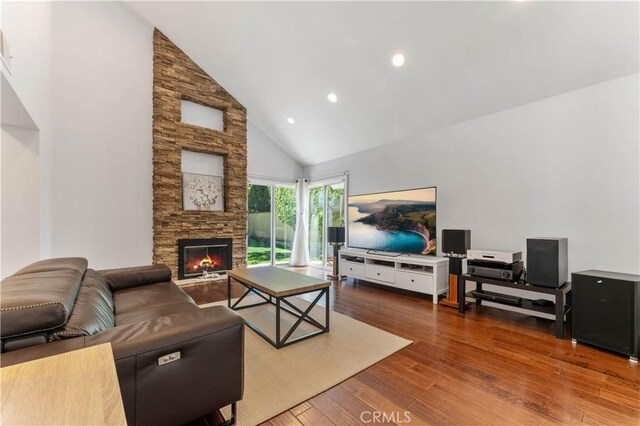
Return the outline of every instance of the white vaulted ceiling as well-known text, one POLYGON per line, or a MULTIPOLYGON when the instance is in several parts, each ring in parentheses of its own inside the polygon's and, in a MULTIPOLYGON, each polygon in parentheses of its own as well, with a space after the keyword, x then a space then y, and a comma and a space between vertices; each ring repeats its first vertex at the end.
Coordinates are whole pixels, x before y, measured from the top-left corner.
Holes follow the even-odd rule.
POLYGON ((313 164, 531 102, 611 79, 638 72, 639 7, 637 2, 510 2, 135 2, 123 5, 161 30, 246 107, 251 120, 302 164, 313 164), (399 69, 391 65, 391 56, 399 51, 406 55, 406 64, 399 69), (329 92, 338 94, 337 104, 326 99, 329 92), (287 122, 288 116, 295 119, 293 126, 287 122))

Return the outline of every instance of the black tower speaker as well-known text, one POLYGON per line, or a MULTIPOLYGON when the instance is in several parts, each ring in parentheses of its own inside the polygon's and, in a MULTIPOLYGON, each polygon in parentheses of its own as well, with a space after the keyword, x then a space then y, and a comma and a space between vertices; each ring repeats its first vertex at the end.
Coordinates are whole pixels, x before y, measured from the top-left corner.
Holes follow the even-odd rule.
POLYGON ((572 274, 572 283, 573 339, 578 342, 587 343, 629 356, 637 361, 640 345, 640 276, 610 272, 590 270, 572 274))
POLYGON ((442 230, 442 251, 445 256, 449 255, 466 256, 467 250, 470 249, 470 230, 442 230))
POLYGON ((534 285, 546 287, 557 288, 561 286, 568 281, 568 242, 567 238, 535 238, 531 239, 527 239, 527 282, 534 285))

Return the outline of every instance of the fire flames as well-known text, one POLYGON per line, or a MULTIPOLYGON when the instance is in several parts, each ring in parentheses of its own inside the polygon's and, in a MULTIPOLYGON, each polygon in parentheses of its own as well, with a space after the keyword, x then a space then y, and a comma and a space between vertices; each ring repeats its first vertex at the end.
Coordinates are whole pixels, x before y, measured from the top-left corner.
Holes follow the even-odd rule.
POLYGON ((192 267, 194 271, 204 270, 208 270, 216 267, 216 261, 212 260, 210 256, 206 255, 204 258, 199 261, 194 262, 193 267, 192 267))

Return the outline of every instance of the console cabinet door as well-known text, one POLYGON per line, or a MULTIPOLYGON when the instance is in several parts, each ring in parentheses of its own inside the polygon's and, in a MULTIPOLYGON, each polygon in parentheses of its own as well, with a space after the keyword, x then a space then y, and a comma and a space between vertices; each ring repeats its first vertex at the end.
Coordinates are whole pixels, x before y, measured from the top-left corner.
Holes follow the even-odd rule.
POLYGON ((372 279, 379 280, 392 283, 395 281, 395 268, 391 267, 374 265, 366 265, 366 277, 372 279))
POLYGON ((424 293, 433 294, 434 290, 433 281, 433 277, 428 275, 414 273, 401 271, 396 271, 396 286, 408 290, 424 293))
POLYGON ((344 261, 341 265, 340 271, 342 275, 362 277, 366 276, 365 275, 365 268, 364 264, 352 262, 344 261))

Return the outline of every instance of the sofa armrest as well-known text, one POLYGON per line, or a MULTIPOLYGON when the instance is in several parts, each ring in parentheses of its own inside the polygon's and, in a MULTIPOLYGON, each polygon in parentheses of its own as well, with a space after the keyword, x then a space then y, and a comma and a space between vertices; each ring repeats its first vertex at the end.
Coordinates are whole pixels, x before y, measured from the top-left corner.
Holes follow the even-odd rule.
POLYGON ((127 420, 130 425, 170 425, 183 424, 212 412, 219 408, 240 400, 243 394, 244 327, 242 318, 231 310, 223 306, 213 306, 137 323, 118 326, 95 335, 85 337, 85 346, 91 346, 107 342, 112 344, 127 420), (160 360, 170 354, 179 354, 175 361, 160 365, 160 360))
POLYGON ((158 265, 153 265, 113 269, 98 271, 106 280, 112 291, 116 291, 124 289, 163 282, 167 282, 171 281, 171 269, 166 265, 160 264, 158 265))
POLYGON ((2 354, 2 367, 100 344, 111 342, 127 421, 130 426, 151 424, 158 425, 170 425, 183 424, 212 412, 219 408, 242 399, 243 391, 244 330, 242 317, 224 306, 213 306, 146 321, 116 327, 92 336, 83 336, 34 346, 2 354), (180 360, 162 365, 157 364, 160 357, 180 351, 180 360))

